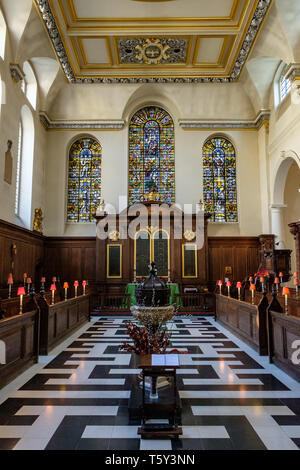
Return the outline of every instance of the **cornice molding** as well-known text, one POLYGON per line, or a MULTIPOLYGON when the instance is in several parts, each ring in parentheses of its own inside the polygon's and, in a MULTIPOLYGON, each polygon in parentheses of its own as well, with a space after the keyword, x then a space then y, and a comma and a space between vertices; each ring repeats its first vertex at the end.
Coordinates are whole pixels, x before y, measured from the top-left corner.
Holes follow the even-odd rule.
POLYGON ((51 120, 45 112, 40 112, 39 116, 42 124, 46 130, 122 130, 125 125, 125 120, 62 120, 51 120))
POLYGON ((245 38, 238 55, 230 77, 178 77, 130 77, 118 78, 120 77, 104 78, 99 77, 91 78, 76 78, 65 49, 53 14, 50 7, 48 0, 34 0, 40 12, 43 20, 45 24, 59 60, 66 76, 70 83, 102 84, 119 83, 117 84, 140 83, 225 83, 236 81, 239 77, 249 54, 252 46, 253 45, 262 22, 265 17, 272 0, 260 0, 256 8, 245 38))
POLYGON ((207 121, 194 119, 190 120, 179 120, 179 124, 182 129, 187 130, 205 130, 209 129, 213 130, 222 129, 226 130, 227 129, 233 130, 246 129, 258 129, 265 123, 269 122, 270 116, 270 111, 266 110, 261 110, 257 116, 255 120, 231 120, 233 121, 225 120, 218 120, 220 121, 213 120, 207 121))

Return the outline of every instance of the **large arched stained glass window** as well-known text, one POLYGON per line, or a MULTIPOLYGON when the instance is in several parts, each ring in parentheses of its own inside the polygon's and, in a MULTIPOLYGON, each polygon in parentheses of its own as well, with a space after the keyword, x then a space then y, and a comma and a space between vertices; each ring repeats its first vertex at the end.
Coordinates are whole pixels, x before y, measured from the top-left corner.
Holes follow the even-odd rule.
POLYGON ((237 199, 236 170, 236 157, 234 148, 231 142, 225 138, 221 137, 216 137, 208 140, 203 147, 203 187, 205 212, 211 216, 211 220, 215 222, 238 222, 237 199))
POLYGON ((68 191, 67 218, 68 222, 89 222, 93 221, 93 217, 100 202, 101 194, 101 172, 102 150, 100 144, 95 139, 89 138, 81 138, 74 143, 70 150, 69 158, 68 191))
POLYGON ((141 109, 132 117, 129 130, 129 204, 152 200, 165 202, 171 204, 175 201, 175 170, 174 147, 174 125, 171 116, 164 110, 158 107, 151 106, 141 109))

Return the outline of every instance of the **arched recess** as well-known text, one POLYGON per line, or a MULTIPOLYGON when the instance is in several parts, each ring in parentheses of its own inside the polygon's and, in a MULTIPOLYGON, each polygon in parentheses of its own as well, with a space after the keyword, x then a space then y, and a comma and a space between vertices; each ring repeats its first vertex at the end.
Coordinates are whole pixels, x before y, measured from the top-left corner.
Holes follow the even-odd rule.
MULTIPOLYGON (((300 169, 300 157, 294 151, 290 150, 288 151, 282 152, 282 158, 279 162, 275 174, 273 189, 273 204, 282 205, 284 204, 284 194, 287 176, 290 168, 295 161, 300 169)), ((299 186, 300 188, 300 181, 299 186)))
POLYGON ((93 214, 95 214, 101 198, 102 180, 102 148, 98 140, 94 137, 83 135, 85 136, 78 136, 73 140, 69 150, 68 159, 68 179, 67 202, 67 222, 82 223, 93 222, 93 214))
POLYGON ((157 270, 159 276, 166 277, 167 279, 170 265, 170 239, 169 235, 167 231, 162 229, 159 229, 153 233, 152 238, 152 260, 155 262, 157 270))
POLYGON ((134 245, 134 264, 136 271, 136 275, 138 278, 147 276, 149 272, 149 268, 148 267, 151 261, 151 236, 148 230, 140 230, 135 234, 134 245))
POLYGON ((23 65, 23 69, 25 76, 24 81, 25 79, 25 88, 24 90, 27 98, 30 103, 34 109, 36 109, 37 91, 37 81, 33 70, 32 67, 28 61, 25 61, 23 65))
POLYGON ((31 111, 27 105, 23 105, 21 112, 21 116, 19 130, 19 143, 17 169, 16 180, 16 215, 24 226, 29 229, 31 228, 32 196, 33 174, 34 147, 35 131, 33 117, 31 111))
POLYGON ((3 16, 1 9, 0 12, 0 56, 4 61, 5 55, 6 40, 7 28, 6 23, 3 16))

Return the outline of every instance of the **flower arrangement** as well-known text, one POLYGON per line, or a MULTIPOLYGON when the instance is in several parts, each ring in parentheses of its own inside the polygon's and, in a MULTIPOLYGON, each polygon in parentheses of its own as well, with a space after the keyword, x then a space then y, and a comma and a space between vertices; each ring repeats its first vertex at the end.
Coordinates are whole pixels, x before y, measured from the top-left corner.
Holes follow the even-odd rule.
POLYGON ((167 333, 166 329, 159 330, 152 334, 146 327, 140 327, 134 323, 128 322, 126 325, 126 332, 130 337, 133 341, 134 345, 132 345, 126 342, 121 345, 120 349, 135 353, 139 355, 156 354, 165 353, 167 348, 170 343, 170 339, 171 335, 167 333))

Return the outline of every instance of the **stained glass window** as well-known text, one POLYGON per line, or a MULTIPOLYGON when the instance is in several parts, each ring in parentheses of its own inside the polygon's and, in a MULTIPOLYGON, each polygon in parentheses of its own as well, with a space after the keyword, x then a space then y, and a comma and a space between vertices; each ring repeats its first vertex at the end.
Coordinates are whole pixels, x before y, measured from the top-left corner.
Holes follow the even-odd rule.
POLYGON ((171 116, 164 110, 158 107, 147 107, 138 111, 132 118, 129 130, 129 204, 151 200, 160 201, 171 204, 175 201, 175 169, 174 146, 174 125, 171 116))
POLYGON ((234 147, 230 141, 222 137, 217 137, 211 139, 206 142, 203 148, 203 188, 205 212, 211 216, 211 220, 215 222, 238 222, 237 199, 236 174, 236 157, 234 147))
POLYGON ((68 197, 67 212, 67 220, 70 222, 89 222, 93 221, 93 217, 100 202, 101 194, 101 172, 102 150, 100 144, 95 140, 91 138, 83 138, 76 141, 71 147, 69 157, 68 197))

